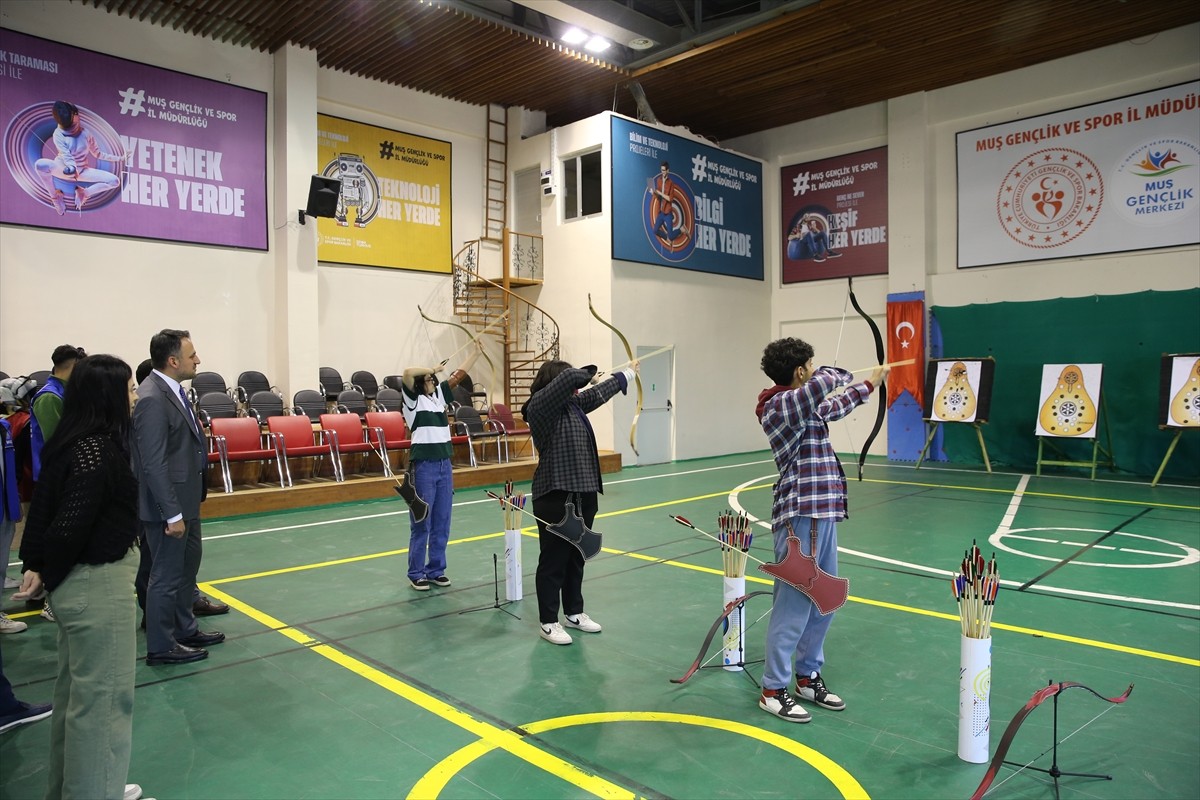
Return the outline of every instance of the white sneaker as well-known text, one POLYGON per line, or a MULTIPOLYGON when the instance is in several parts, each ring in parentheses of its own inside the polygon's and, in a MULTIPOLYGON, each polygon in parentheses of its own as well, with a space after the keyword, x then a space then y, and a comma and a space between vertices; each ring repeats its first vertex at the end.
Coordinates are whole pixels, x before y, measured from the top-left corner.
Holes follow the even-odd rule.
POLYGON ((573 617, 571 616, 566 616, 566 626, 578 629, 584 632, 593 633, 599 633, 602 629, 601 625, 593 620, 585 613, 581 613, 573 617))
POLYGON ((25 622, 11 619, 6 614, 0 613, 0 634, 13 634, 22 632, 26 630, 28 626, 25 622))
POLYGON ((807 723, 811 721, 811 715, 797 704, 784 687, 770 695, 765 689, 759 699, 759 707, 764 710, 786 721, 798 723, 807 723))
POLYGON ((19 588, 21 585, 21 581, 17 579, 5 576, 3 586, 4 590, 19 588))
POLYGON ((53 622, 57 621, 47 598, 39 614, 40 617, 49 621, 53 622))
POLYGON ((549 624, 544 624, 539 627, 540 636, 544 639, 556 645, 570 645, 574 639, 565 631, 560 623, 556 622, 549 624))
POLYGON ((142 797, 143 791, 139 784, 126 784, 124 791, 123 800, 140 800, 142 797))
POLYGON ((824 708, 836 711, 844 710, 846 705, 842 698, 828 691, 819 673, 813 672, 808 678, 797 676, 797 695, 799 699, 816 704, 824 708))

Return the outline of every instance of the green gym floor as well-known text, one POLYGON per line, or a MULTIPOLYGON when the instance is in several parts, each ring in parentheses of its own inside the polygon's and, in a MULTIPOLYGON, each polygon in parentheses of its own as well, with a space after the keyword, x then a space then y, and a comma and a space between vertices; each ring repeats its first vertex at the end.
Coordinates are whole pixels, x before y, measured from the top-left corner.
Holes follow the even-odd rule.
MULTIPOLYGON (((850 483, 851 518, 839 527, 841 574, 850 579, 850 601, 838 612, 826 642, 824 678, 849 706, 841 713, 814 708, 812 724, 793 725, 767 715, 756 704, 769 596, 747 600, 744 672, 721 669, 719 635, 707 655, 715 657, 684 684, 669 682, 685 673, 724 604, 719 545, 668 518, 675 513, 714 533, 718 513, 731 508, 768 520, 774 467, 766 452, 623 470, 608 476, 596 525, 606 549, 588 564, 584 585, 587 610, 605 629, 560 648, 538 638, 533 576, 537 558, 536 529, 523 529, 524 599, 496 610, 493 556, 499 558, 499 601, 504 602, 503 511, 478 488, 457 492, 448 561, 452 587, 417 593, 405 580, 408 522, 398 499, 206 521, 201 590, 232 605, 231 614, 203 621, 229 636, 203 663, 138 670, 131 779, 157 800, 193 798, 967 798, 987 768, 957 758, 960 627, 949 578, 974 540, 998 564, 1003 585, 994 609, 991 684, 991 753, 1014 715, 1047 682, 1078 681, 1109 697, 1136 685, 1127 703, 1112 706, 1081 690, 1062 693, 1058 703, 1058 766, 1062 771, 1109 774, 1112 781, 1061 777, 1062 798, 1200 798, 1200 488, 1071 475, 1039 476, 869 463, 864 481, 850 483)), ((1021 726, 989 798, 1054 798, 1053 778, 1021 764, 1050 769, 1054 710, 1047 701, 1021 726)), ((5 669, 21 699, 43 701, 52 695, 56 627, 6 599, 5 608, 31 627, 4 640, 5 669)), ((0 736, 0 798, 41 798, 45 788, 49 724, 39 722, 0 736)), ((770 561, 769 530, 757 528, 751 556, 770 561)), ((771 587, 750 562, 746 591, 771 587)))

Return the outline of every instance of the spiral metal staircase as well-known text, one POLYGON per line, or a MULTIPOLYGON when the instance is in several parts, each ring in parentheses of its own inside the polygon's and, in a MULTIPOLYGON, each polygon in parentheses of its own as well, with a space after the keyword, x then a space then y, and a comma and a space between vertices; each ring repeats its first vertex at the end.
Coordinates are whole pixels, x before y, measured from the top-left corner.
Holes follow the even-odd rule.
POLYGON ((453 261, 453 309, 463 325, 475 331, 485 331, 503 343, 503 368, 496 364, 499 387, 488 386, 491 402, 499 401, 518 410, 528 398, 530 385, 542 362, 559 357, 559 325, 551 316, 524 295, 533 292, 543 283, 542 236, 505 231, 503 237, 503 270, 499 281, 484 277, 479 271, 481 240, 470 241, 459 250, 453 261), (507 311, 507 319, 501 319, 507 311))

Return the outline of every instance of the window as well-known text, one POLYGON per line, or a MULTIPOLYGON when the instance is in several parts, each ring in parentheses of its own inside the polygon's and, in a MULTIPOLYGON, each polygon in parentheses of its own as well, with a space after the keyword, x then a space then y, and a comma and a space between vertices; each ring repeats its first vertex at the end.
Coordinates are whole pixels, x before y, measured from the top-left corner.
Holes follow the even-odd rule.
POLYGON ((601 151, 594 151, 565 159, 562 164, 564 199, 564 218, 568 220, 602 213, 602 194, 601 151))

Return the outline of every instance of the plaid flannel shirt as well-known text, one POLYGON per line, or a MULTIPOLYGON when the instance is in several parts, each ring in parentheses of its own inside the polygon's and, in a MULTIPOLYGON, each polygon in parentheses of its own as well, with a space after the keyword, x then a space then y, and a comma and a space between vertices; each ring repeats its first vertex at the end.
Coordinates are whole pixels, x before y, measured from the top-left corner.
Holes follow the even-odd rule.
POLYGON ((626 384, 615 374, 584 390, 596 371, 595 367, 566 369, 532 396, 523 408, 523 417, 529 427, 539 458, 530 493, 534 499, 554 490, 574 492, 603 492, 597 446, 594 432, 585 415, 625 390, 626 384))
POLYGON ((795 516, 842 519, 848 518, 846 476, 830 442, 827 423, 844 417, 870 397, 871 385, 866 381, 848 385, 844 393, 827 396, 837 386, 850 384, 852 373, 833 367, 820 367, 809 381, 796 389, 777 387, 765 391, 766 399, 759 419, 768 439, 781 477, 774 487, 772 514, 773 525, 795 516))

